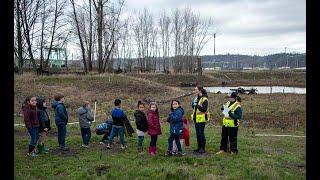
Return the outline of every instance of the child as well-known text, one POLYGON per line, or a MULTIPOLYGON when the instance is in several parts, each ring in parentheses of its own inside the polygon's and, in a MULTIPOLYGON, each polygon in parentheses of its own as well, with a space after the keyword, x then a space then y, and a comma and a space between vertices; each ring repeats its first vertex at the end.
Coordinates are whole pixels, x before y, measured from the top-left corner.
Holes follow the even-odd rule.
POLYGON ((50 125, 50 120, 47 111, 46 103, 44 98, 38 97, 37 100, 37 115, 39 120, 40 126, 39 130, 40 132, 40 136, 38 146, 38 152, 41 153, 48 153, 48 149, 44 146, 45 139, 47 135, 51 128, 50 125))
POLYGON ((159 112, 157 104, 155 102, 151 102, 153 103, 150 103, 148 113, 147 111, 148 127, 148 133, 151 137, 151 139, 149 149, 149 153, 151 156, 155 156, 157 153, 157 149, 156 144, 158 135, 162 135, 160 123, 159 112))
POLYGON ((105 145, 105 142, 107 142, 111 133, 112 129, 112 119, 110 120, 106 120, 104 123, 98 124, 95 130, 96 134, 99 135, 103 135, 103 137, 101 141, 100 140, 100 144, 105 145))
POLYGON ((91 136, 91 128, 90 130, 91 122, 94 120, 93 115, 91 111, 90 104, 88 101, 84 101, 83 107, 82 105, 78 110, 77 113, 79 120, 79 124, 81 129, 81 133, 83 142, 82 147, 87 148, 89 144, 91 136))
POLYGON ((127 117, 126 116, 121 108, 121 100, 119 99, 115 99, 114 103, 115 107, 112 111, 111 114, 113 121, 112 129, 111 133, 107 147, 109 150, 111 147, 112 142, 113 144, 113 139, 117 133, 120 137, 121 149, 125 149, 128 147, 125 145, 124 134, 124 122, 127 117))
POLYGON ((134 116, 136 120, 137 133, 138 137, 138 147, 137 145, 138 152, 141 156, 143 153, 143 147, 144 133, 147 132, 148 128, 148 122, 145 113, 143 112, 144 110, 144 103, 143 103, 140 101, 138 101, 138 106, 137 104, 138 109, 134 112, 134 116))
POLYGON ((173 100, 171 103, 171 113, 170 111, 169 116, 166 121, 170 123, 170 135, 168 139, 168 149, 165 155, 166 156, 172 156, 173 154, 172 155, 173 140, 175 140, 177 146, 178 152, 176 155, 177 156, 182 156, 182 150, 180 142, 180 135, 182 134, 183 130, 183 125, 182 118, 184 114, 184 111, 180 104, 181 103, 177 100, 173 100))
POLYGON ((36 157, 37 155, 35 151, 35 147, 36 147, 39 137, 39 130, 40 124, 37 116, 36 105, 37 101, 35 96, 28 96, 25 100, 22 106, 22 110, 24 117, 25 127, 27 128, 31 138, 29 145, 28 153, 27 155, 29 156, 36 157))
MULTIPOLYGON (((180 143, 183 151, 184 144, 187 147, 189 147, 190 143, 190 132, 187 125, 187 121, 186 116, 183 116, 182 121, 183 119, 183 132, 180 137, 180 143)), ((174 140, 173 143, 173 154, 176 154, 177 152, 177 146, 174 140)))
POLYGON ((58 94, 54 96, 55 101, 52 103, 52 107, 55 111, 55 123, 58 129, 58 141, 60 150, 64 151, 68 151, 69 149, 65 144, 65 140, 67 131, 66 127, 68 122, 68 113, 64 105, 65 98, 64 97, 62 94, 58 94))

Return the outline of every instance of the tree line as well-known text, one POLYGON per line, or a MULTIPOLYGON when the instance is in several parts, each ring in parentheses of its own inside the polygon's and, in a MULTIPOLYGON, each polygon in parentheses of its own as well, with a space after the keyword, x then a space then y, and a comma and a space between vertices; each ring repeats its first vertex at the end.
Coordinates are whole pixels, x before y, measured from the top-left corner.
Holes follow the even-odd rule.
POLYGON ((101 73, 113 71, 113 65, 117 63, 118 69, 122 68, 128 71, 151 72, 160 71, 167 72, 171 66, 175 73, 194 73, 197 66, 197 58, 203 48, 208 42, 212 36, 210 30, 213 26, 212 19, 201 17, 199 12, 195 12, 189 8, 167 10, 163 10, 158 14, 151 13, 148 9, 144 9, 135 13, 129 14, 125 11, 125 0, 88 0, 84 1, 64 0, 15 0, 15 14, 14 18, 15 28, 14 32, 15 58, 15 63, 19 72, 22 72, 27 63, 31 64, 33 70, 50 70, 49 63, 51 51, 56 48, 65 47, 67 43, 71 42, 76 43, 80 50, 84 73, 95 71, 101 73))

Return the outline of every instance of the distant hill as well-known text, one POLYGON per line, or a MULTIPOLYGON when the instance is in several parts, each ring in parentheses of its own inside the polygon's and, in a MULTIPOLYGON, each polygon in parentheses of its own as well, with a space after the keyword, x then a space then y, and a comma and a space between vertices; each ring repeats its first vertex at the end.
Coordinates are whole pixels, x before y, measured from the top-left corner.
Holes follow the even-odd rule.
POLYGON ((204 68, 220 67, 224 69, 237 69, 235 68, 241 69, 244 67, 256 67, 275 68, 280 67, 289 66, 290 68, 305 67, 306 65, 306 55, 305 53, 301 54, 295 53, 297 54, 290 53, 292 54, 279 53, 281 54, 275 54, 264 56, 253 56, 245 55, 231 54, 221 55, 211 56, 213 55, 202 56, 202 63, 204 68), (288 66, 287 64, 287 59, 288 61, 288 66))

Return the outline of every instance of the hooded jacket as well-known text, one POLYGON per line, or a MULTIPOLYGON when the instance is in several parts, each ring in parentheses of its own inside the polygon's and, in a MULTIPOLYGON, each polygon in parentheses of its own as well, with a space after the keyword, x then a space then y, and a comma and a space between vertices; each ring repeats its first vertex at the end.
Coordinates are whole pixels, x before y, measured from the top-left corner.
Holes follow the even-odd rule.
POLYGON ((63 103, 57 102, 59 101, 55 101, 52 103, 52 107, 55 111, 55 122, 57 126, 60 125, 67 125, 68 121, 68 114, 66 109, 63 103))
POLYGON ((81 106, 83 107, 81 107, 77 110, 77 114, 79 119, 80 128, 90 128, 91 123, 90 122, 94 120, 93 117, 93 115, 90 108, 88 108, 81 106))
POLYGON ((134 116, 136 120, 136 125, 138 130, 145 132, 149 131, 148 130, 148 123, 145 113, 139 110, 137 110, 134 112, 134 116))
POLYGON ((151 135, 158 135, 162 134, 161 130, 159 114, 154 111, 150 110, 147 112, 148 128, 148 134, 151 135))
POLYGON ((37 115, 39 120, 40 126, 40 131, 43 131, 46 127, 49 131, 51 129, 50 125, 50 121, 47 111, 47 107, 44 107, 43 104, 45 101, 45 100, 41 98, 37 98, 37 115))
POLYGON ((111 113, 111 114, 113 121, 113 125, 118 126, 124 126, 124 122, 127 118, 122 109, 117 107, 113 109, 111 113))
POLYGON ((183 131, 183 123, 182 118, 184 114, 184 112, 183 108, 180 107, 176 109, 170 113, 168 118, 167 120, 170 124, 170 133, 177 134, 181 134, 183 131))
POLYGON ((22 111, 24 116, 24 120, 26 128, 29 130, 32 128, 38 127, 40 126, 38 116, 37 118, 37 114, 36 107, 34 106, 26 105, 22 107, 22 111))

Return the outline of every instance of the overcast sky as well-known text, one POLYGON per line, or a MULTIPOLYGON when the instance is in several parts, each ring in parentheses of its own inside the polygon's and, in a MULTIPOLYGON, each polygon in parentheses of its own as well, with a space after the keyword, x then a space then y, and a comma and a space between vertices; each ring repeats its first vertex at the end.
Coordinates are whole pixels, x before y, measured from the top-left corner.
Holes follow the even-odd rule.
MULTIPOLYGON (((213 17, 214 26, 213 31, 217 32, 216 39, 216 54, 224 54, 228 53, 235 54, 263 55, 284 52, 287 46, 287 52, 297 52, 304 53, 306 50, 306 0, 126 0, 126 12, 132 12, 146 8, 157 17, 160 11, 164 9, 170 11, 175 8, 179 8, 190 7, 194 12, 199 12, 202 17, 213 17)), ((204 48, 200 55, 213 55, 213 37, 204 48)))

